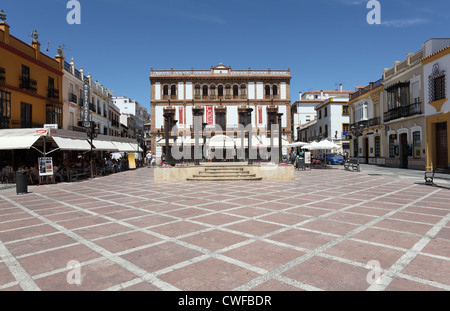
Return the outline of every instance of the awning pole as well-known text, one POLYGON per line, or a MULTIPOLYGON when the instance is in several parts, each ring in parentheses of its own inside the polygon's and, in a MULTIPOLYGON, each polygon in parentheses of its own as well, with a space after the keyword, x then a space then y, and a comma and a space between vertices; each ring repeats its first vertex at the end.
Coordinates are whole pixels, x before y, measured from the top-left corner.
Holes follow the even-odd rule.
POLYGON ((30 147, 32 148, 39 152, 40 154, 45 155, 42 151, 33 146, 30 147))

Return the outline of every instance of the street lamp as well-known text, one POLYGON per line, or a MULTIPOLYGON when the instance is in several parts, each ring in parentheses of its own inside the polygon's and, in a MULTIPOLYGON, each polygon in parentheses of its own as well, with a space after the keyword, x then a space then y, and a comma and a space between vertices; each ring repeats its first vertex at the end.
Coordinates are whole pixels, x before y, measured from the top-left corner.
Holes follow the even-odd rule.
MULTIPOLYGON (((195 125, 197 118, 197 117, 201 117, 203 114, 203 109, 199 108, 193 108, 194 120, 194 132, 195 130, 194 136, 195 140, 194 157, 194 161, 196 166, 198 166, 200 165, 199 160, 196 156, 198 152, 199 146, 199 138, 197 134, 198 133, 198 129, 195 125)), ((203 128, 202 130, 203 133, 203 128)), ((203 127, 203 123, 202 126, 203 127)))
POLYGON ((86 133, 90 141, 91 148, 90 149, 90 159, 91 175, 91 179, 93 179, 94 175, 93 149, 95 148, 93 144, 93 140, 97 137, 99 133, 99 129, 96 125, 95 122, 89 121, 85 123, 86 129, 86 133))
POLYGON ((279 135, 279 155, 280 163, 282 160, 282 127, 282 119, 283 113, 278 113, 277 115, 278 119, 279 135))
POLYGON ((350 129, 352 133, 356 138, 357 144, 357 151, 356 149, 357 155, 357 162, 359 165, 359 137, 363 136, 364 125, 362 124, 358 124, 360 125, 352 125, 350 129))
POLYGON ((253 160, 251 156, 252 144, 252 120, 251 118, 253 110, 252 108, 248 108, 246 109, 247 115, 247 123, 249 127, 248 136, 248 165, 252 165, 253 164, 253 160))
POLYGON ((206 140, 205 129, 208 124, 209 123, 202 123, 203 143, 203 151, 202 153, 205 158, 205 161, 207 161, 206 156, 206 140))
MULTIPOLYGON (((174 147, 178 138, 178 128, 177 123, 178 125, 178 120, 173 120, 173 131, 175 134, 173 136, 173 147, 174 147)), ((172 157, 172 152, 170 153, 171 155, 171 159, 170 159, 173 163, 174 159, 172 157)))
POLYGON ((163 114, 165 121, 164 129, 165 131, 165 153, 166 163, 170 162, 171 156, 171 154, 169 146, 169 130, 171 123, 172 114, 170 113, 165 113, 163 114))
MULTIPOLYGON (((138 156, 138 160, 139 160, 139 156, 138 153, 139 155, 140 140, 142 140, 143 136, 139 133, 137 135, 136 133, 137 146, 137 150, 136 154, 138 156)), ((136 160, 136 155, 135 157, 136 160)), ((136 166, 137 168, 137 165, 136 166)))

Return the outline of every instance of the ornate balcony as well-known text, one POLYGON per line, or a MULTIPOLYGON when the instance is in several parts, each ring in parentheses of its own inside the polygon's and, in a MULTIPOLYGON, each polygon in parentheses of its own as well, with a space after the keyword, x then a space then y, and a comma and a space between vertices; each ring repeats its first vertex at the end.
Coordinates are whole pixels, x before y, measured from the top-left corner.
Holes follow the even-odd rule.
POLYGON ((0 83, 4 83, 6 82, 6 78, 5 75, 6 71, 5 68, 1 67, 0 68, 0 83))
POLYGON ((411 116, 418 115, 422 114, 421 103, 420 101, 416 101, 415 103, 408 105, 397 107, 392 109, 385 113, 384 114, 384 122, 387 122, 398 119, 411 116))
POLYGON ((59 90, 55 89, 50 89, 50 87, 47 91, 47 97, 53 99, 59 100, 59 90))
POLYGON ((30 91, 34 93, 37 93, 37 81, 30 78, 25 78, 27 77, 20 76, 19 78, 20 84, 20 88, 23 89, 30 91))

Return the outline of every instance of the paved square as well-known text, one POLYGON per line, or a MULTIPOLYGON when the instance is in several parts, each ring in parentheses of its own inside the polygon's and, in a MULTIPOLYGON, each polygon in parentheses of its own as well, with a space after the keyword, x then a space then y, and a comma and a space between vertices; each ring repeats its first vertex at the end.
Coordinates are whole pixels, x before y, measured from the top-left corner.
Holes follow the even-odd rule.
POLYGON ((349 172, 339 169, 296 171, 296 181, 275 181, 226 183, 201 182, 157 183, 153 182, 153 169, 143 168, 100 178, 69 184, 29 187, 29 194, 17 196, 14 189, 0 190, 0 290, 8 291, 27 290, 128 290, 148 291, 199 290, 278 291, 327 290, 450 290, 450 189, 420 185, 420 179, 349 172), (81 284, 71 284, 67 279, 78 271, 81 284), (78 268, 67 264, 71 261, 79 262, 78 268), (381 278, 375 283, 374 275, 381 278))

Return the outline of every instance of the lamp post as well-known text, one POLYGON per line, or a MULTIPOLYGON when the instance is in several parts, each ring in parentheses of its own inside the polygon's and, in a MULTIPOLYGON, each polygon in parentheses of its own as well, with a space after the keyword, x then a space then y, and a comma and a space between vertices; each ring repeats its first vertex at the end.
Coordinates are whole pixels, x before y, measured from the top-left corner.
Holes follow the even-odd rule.
POLYGON ((90 149, 90 159, 91 175, 91 179, 95 178, 94 177, 94 170, 93 151, 94 147, 93 143, 94 139, 98 136, 99 130, 100 129, 96 126, 95 122, 89 121, 85 123, 86 127, 86 132, 88 137, 90 141, 91 148, 90 149))
MULTIPOLYGON (((198 128, 196 125, 196 120, 203 115, 203 109, 199 108, 193 108, 194 120, 194 136, 195 140, 194 155, 194 161, 196 166, 198 166, 200 165, 199 160, 196 156, 198 152, 199 147, 199 143, 198 128)), ((203 122, 202 124, 202 133, 203 131, 203 122)))
POLYGON ((279 113, 277 114, 278 118, 279 138, 279 155, 280 163, 282 160, 282 134, 281 136, 282 130, 282 119, 283 113, 279 113))
POLYGON ((252 144, 252 120, 251 118, 253 110, 252 108, 248 108, 246 109, 247 115, 247 123, 249 127, 248 136, 248 165, 252 165, 253 164, 253 160, 251 156, 252 144))
MULTIPOLYGON (((136 135, 137 144, 137 148, 136 155, 137 155, 139 154, 140 140, 144 137, 139 133, 137 134, 136 135)), ((135 159, 136 161, 136 157, 135 155, 135 159)), ((138 160, 139 160, 139 156, 138 156, 138 160)), ((137 168, 137 165, 136 166, 137 168)))
POLYGON ((165 120, 164 131, 165 129, 165 157, 166 163, 170 162, 171 158, 170 150, 169 145, 169 130, 171 123, 172 114, 168 113, 164 113, 163 115, 165 120))
POLYGON ((206 157, 206 140, 205 129, 208 124, 209 123, 202 123, 203 143, 203 151, 202 153, 205 158, 205 162, 207 160, 206 157))
MULTIPOLYGON (((352 133, 356 138, 357 142, 357 149, 359 149, 359 137, 363 136, 364 125, 362 124, 358 124, 360 125, 352 125, 350 129, 352 133)), ((357 154, 357 162, 359 165, 359 150, 356 150, 357 154)))
MULTIPOLYGON (((173 147, 174 147, 178 138, 178 128, 177 123, 178 125, 178 120, 173 120, 173 129, 175 134, 173 136, 173 147)), ((172 152, 170 153, 171 155, 171 161, 174 162, 175 160, 172 156, 172 152)))

